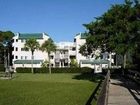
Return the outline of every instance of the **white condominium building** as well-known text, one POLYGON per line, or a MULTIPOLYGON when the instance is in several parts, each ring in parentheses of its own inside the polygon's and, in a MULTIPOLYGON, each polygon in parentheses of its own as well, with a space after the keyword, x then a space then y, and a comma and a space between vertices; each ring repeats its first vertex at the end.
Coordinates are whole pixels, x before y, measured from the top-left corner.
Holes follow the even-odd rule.
MULTIPOLYGON (((13 64, 14 68, 21 67, 31 67, 31 51, 25 51, 24 49, 24 45, 27 39, 32 38, 32 37, 36 39, 37 39, 37 40, 41 46, 47 39, 48 41, 49 37, 47 34, 43 33, 29 33, 25 34, 21 33, 17 33, 13 38, 13 45, 12 43, 13 49, 12 53, 13 57, 13 64)), ((33 58, 34 59, 33 62, 33 66, 34 68, 38 68, 41 67, 42 62, 46 59, 48 59, 48 56, 46 52, 43 52, 39 50, 35 50, 33 58)))
MULTIPOLYGON (((112 59, 113 53, 110 53, 110 54, 106 52, 104 53, 100 53, 101 52, 99 48, 93 55, 87 58, 79 53, 79 50, 82 45, 86 43, 86 39, 87 35, 83 33, 78 33, 74 38, 74 42, 63 42, 55 43, 56 47, 56 51, 51 53, 50 58, 51 66, 54 67, 70 67, 71 61, 71 59, 75 59, 77 63, 78 63, 80 67, 90 67, 94 69, 97 69, 100 73, 100 68, 106 68, 113 63, 114 63, 114 59, 112 59), (96 56, 95 56, 98 51, 100 54, 101 56, 96 59, 96 56)), ((39 43, 41 46, 47 39, 48 41, 49 37, 47 34, 43 33, 31 33, 25 34, 21 33, 17 33, 13 38, 14 42, 13 43, 14 51, 12 52, 13 58, 13 64, 14 68, 23 67, 31 67, 31 51, 25 51, 24 49, 24 45, 27 39, 32 37, 36 38, 36 39, 39 43)), ((35 50, 34 54, 33 67, 36 68, 40 68, 42 63, 46 60, 48 61, 48 54, 39 50, 35 50)))
POLYGON ((55 43, 56 45, 56 50, 54 54, 53 52, 54 56, 54 63, 55 67, 70 67, 71 58, 72 59, 76 59, 76 48, 75 43, 71 42, 58 42, 60 43, 55 43))

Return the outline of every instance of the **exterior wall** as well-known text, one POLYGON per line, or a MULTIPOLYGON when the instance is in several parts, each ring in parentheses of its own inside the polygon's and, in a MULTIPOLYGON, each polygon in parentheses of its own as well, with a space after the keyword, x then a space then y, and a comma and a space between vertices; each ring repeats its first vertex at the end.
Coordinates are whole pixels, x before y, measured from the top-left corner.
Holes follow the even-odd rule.
MULTIPOLYGON (((22 48, 24 48, 24 45, 26 40, 24 39, 20 40, 22 39, 19 39, 19 33, 17 33, 13 38, 14 41, 12 45, 14 49, 12 52, 13 58, 13 64, 14 68, 19 67, 23 67, 23 64, 19 65, 21 64, 14 64, 14 61, 19 60, 31 60, 31 51, 22 51, 22 48)), ((34 60, 43 60, 48 59, 48 56, 46 52, 43 52, 39 50, 35 50, 34 55, 34 60)), ((49 37, 43 33, 43 39, 37 39, 37 40, 41 46, 47 39, 48 41, 49 37)), ((37 65, 34 64, 33 67, 41 67, 41 64, 37 65)), ((25 64, 25 67, 29 67, 30 65, 29 64, 25 64)))
MULTIPOLYGON (((55 67, 68 67, 70 66, 71 58, 72 57, 76 58, 77 63, 81 66, 79 67, 90 67, 96 70, 100 67, 95 67, 99 65, 83 64, 80 63, 80 60, 92 59, 92 60, 96 59, 94 57, 92 58, 87 58, 79 53, 79 50, 82 45, 86 43, 86 39, 85 38, 81 38, 83 37, 81 33, 80 33, 76 35, 74 39, 76 41, 72 42, 63 42, 55 43, 57 47, 56 52, 52 52, 51 54, 50 61, 54 68, 55 67)), ((14 43, 13 42, 14 51, 12 53, 13 57, 14 55, 13 62, 17 60, 31 60, 31 51, 23 51, 20 49, 25 47, 24 46, 26 40, 23 40, 19 39, 19 33, 18 33, 13 37, 14 43), (18 48, 17 52, 16 49, 16 48, 18 48), (17 56, 18 58, 15 57, 17 56), (17 40, 19 41, 16 41, 17 40)), ((41 60, 45 61, 46 59, 48 62, 48 54, 39 50, 35 50, 34 55, 34 60, 41 60)), ((111 66, 111 63, 114 63, 114 59, 112 59, 112 55, 114 55, 114 53, 109 53, 111 54, 105 53, 101 55, 103 55, 103 58, 98 58, 101 59, 112 61, 110 63, 111 66)), ((41 46, 47 39, 48 41, 49 37, 49 36, 44 33, 42 33, 43 37, 42 39, 37 39, 37 40, 41 46)), ((16 67, 31 67, 31 64, 15 64, 13 65, 16 69, 16 67)), ((42 67, 41 66, 41 64, 34 64, 33 67, 38 68, 42 67)), ((100 65, 103 68, 106 68, 110 65, 106 64, 104 64, 100 65)))
POLYGON ((77 34, 77 36, 75 38, 76 52, 76 58, 78 65, 81 59, 86 59, 86 57, 80 54, 79 51, 80 47, 87 42, 86 41, 85 39, 81 39, 81 33, 77 34))
POLYGON ((53 52, 54 58, 53 62, 54 60, 54 65, 57 67, 69 67, 70 65, 71 60, 71 56, 74 56, 72 57, 76 56, 76 52, 75 47, 76 47, 74 43, 72 42, 58 42, 60 43, 55 43, 57 47, 56 51, 54 54, 53 52))

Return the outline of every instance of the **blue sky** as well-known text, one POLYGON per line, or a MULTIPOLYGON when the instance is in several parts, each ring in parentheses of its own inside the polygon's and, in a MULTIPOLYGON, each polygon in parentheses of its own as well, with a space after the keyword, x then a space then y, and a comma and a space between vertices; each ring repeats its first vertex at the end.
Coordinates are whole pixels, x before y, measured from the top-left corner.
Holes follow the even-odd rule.
POLYGON ((50 36, 53 40, 57 42, 62 41, 73 41, 74 36, 78 33, 80 32, 84 32, 87 30, 83 26, 82 24, 88 23, 94 20, 94 17, 96 17, 100 16, 109 9, 112 4, 119 4, 124 3, 124 0, 0 0, 0 30, 4 31, 6 30, 10 30, 15 33, 17 32, 24 33, 40 33, 45 32, 50 35, 50 36))

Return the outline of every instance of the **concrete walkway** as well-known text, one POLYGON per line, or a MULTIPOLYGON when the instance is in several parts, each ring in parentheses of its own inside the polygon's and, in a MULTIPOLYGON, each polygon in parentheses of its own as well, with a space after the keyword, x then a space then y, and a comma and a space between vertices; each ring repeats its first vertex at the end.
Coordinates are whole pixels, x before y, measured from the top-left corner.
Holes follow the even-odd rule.
POLYGON ((113 79, 111 79, 109 89, 108 105, 140 105, 140 86, 137 85, 133 82, 129 80, 123 79, 125 78, 116 77, 113 79))

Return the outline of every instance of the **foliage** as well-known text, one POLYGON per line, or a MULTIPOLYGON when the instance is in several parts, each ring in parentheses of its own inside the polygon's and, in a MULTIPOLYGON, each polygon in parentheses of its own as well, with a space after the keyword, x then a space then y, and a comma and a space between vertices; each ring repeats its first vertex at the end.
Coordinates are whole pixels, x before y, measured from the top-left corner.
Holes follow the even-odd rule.
MULTIPOLYGON (((94 71, 90 68, 85 68, 87 67, 81 68, 74 67, 70 68, 52 68, 52 73, 81 73, 92 72, 94 71)), ((34 71, 34 73, 49 73, 49 68, 35 68, 34 71)), ((16 71, 18 73, 31 73, 31 69, 27 68, 17 68, 16 71)))
POLYGON ((41 67, 46 68, 47 68, 49 63, 46 59, 41 65, 41 67))
POLYGON ((40 48, 42 51, 46 51, 48 53, 48 57, 49 61, 48 60, 49 64, 49 72, 51 75, 51 68, 50 57, 50 53, 55 51, 56 47, 52 39, 50 38, 44 42, 41 46, 40 48))
POLYGON ((0 64, 0 71, 3 71, 4 73, 4 64, 0 64))
POLYGON ((78 67, 78 63, 77 63, 76 59, 71 59, 70 66, 73 67, 78 67))
POLYGON ((26 40, 26 42, 24 46, 25 49, 28 50, 30 49, 32 56, 32 74, 34 72, 33 69, 33 58, 34 52, 37 48, 38 50, 40 46, 39 43, 40 42, 36 42, 38 41, 34 38, 28 38, 30 39, 26 40))
POLYGON ((125 2, 124 4, 120 4, 112 5, 112 7, 105 13, 101 16, 97 18, 96 19, 96 20, 88 24, 84 24, 84 25, 89 31, 89 36, 86 40, 86 44, 89 49, 91 50, 90 52, 94 51, 93 47, 96 48, 101 48, 102 52, 108 51, 109 52, 115 52, 118 54, 122 54, 124 57, 124 69, 126 65, 126 55, 128 52, 132 54, 133 54, 136 49, 136 46, 138 42, 140 42, 139 36, 140 34, 140 14, 139 16, 140 10, 140 2, 137 1, 139 0, 133 0, 131 3, 130 0, 125 0, 125 2))
POLYGON ((35 38, 31 38, 27 40, 26 41, 26 42, 24 46, 26 47, 23 47, 27 50, 29 50, 30 49, 32 53, 33 56, 35 50, 38 49, 39 49, 40 45, 39 44, 35 38))
POLYGON ((10 31, 7 31, 3 32, 5 31, 0 31, 0 42, 3 42, 5 40, 11 40, 14 35, 14 33, 10 31))
MULTIPOLYGON (((8 41, 8 45, 7 49, 8 47, 10 51, 9 50, 11 56, 12 49, 11 46, 12 38, 14 35, 14 33, 10 31, 0 31, 0 63, 3 63, 4 61, 4 48, 3 43, 7 43, 8 41)), ((11 57, 10 56, 10 58, 11 58, 11 57)))

